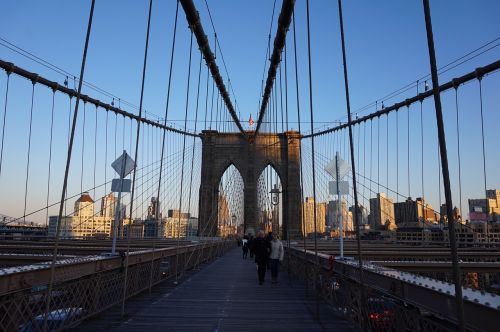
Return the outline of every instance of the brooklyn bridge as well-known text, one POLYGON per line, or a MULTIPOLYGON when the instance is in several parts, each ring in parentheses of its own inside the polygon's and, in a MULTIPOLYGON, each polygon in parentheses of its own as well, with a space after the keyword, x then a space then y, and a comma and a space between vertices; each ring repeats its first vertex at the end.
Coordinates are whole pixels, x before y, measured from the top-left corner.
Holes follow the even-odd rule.
POLYGON ((410 1, 398 5, 284 0, 249 3, 199 0, 115 2, 89 0, 80 3, 6 4, 0 39, 0 216, 0 331, 118 330, 208 331, 495 331, 500 317, 500 188, 498 142, 500 69, 498 4, 493 1, 475 4, 410 1), (271 250, 262 259, 259 243, 271 250), (282 246, 281 256, 272 252, 282 246), (258 280, 257 269, 266 276, 258 280))

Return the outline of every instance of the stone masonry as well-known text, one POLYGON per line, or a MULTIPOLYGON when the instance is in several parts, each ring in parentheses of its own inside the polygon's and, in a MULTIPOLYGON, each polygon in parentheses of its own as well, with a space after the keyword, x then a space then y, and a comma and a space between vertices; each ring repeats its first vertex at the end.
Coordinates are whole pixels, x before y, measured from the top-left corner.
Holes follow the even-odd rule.
POLYGON ((202 143, 202 162, 199 207, 199 236, 215 236, 217 231, 217 220, 218 188, 221 177, 225 171, 230 165, 234 165, 241 175, 244 183, 244 228, 246 234, 256 232, 258 211, 257 200, 257 180, 265 168, 270 165, 275 169, 279 176, 282 184, 283 215, 283 238, 297 239, 302 236, 302 229, 301 224, 302 212, 300 180, 300 134, 295 131, 290 131, 279 134, 259 133, 256 138, 251 131, 246 137, 240 133, 221 133, 211 130, 206 130, 201 133, 202 143))

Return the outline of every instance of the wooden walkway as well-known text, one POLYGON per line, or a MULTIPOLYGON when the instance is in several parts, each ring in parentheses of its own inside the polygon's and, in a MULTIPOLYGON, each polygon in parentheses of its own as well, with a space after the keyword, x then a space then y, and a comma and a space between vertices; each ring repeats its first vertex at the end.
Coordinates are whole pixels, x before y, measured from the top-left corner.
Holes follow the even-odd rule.
POLYGON ((348 322, 338 317, 324 304, 320 304, 320 321, 313 318, 316 310, 315 300, 312 295, 306 298, 304 287, 296 281, 289 282, 286 271, 281 271, 278 285, 270 285, 270 270, 266 274, 266 280, 263 286, 258 285, 256 267, 252 260, 241 259, 241 248, 237 248, 205 267, 200 271, 187 277, 182 283, 175 287, 170 280, 156 287, 152 295, 140 295, 127 302, 128 316, 123 318, 119 315, 119 308, 114 308, 103 313, 79 326, 80 331, 183 331, 303 331, 353 331, 348 322))

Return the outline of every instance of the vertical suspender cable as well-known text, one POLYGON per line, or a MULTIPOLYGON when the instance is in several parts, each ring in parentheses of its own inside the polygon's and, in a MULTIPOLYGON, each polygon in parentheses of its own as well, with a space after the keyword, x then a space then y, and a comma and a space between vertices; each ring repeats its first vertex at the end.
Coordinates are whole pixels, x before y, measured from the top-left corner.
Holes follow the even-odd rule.
POLYGON ((389 189, 388 191, 389 185, 389 117, 388 119, 389 115, 388 113, 386 116, 386 194, 388 198, 389 193, 389 189))
POLYGON ((380 128, 381 122, 380 117, 378 117, 377 130, 377 193, 380 193, 380 128))
POLYGON ((284 62, 285 82, 285 104, 286 124, 286 131, 290 130, 289 129, 288 124, 288 94, 287 75, 287 52, 286 41, 285 39, 284 56, 284 62))
POLYGON ((5 95, 4 110, 2 128, 1 148, 0 149, 0 177, 1 175, 3 159, 4 141, 7 112, 8 100, 8 94, 9 90, 10 76, 11 72, 7 71, 7 78, 5 95))
POLYGON ((49 145, 48 169, 47 189, 46 204, 47 207, 45 220, 46 226, 47 227, 48 227, 49 199, 50 195, 50 191, 51 169, 52 151, 53 135, 54 119, 55 99, 55 95, 56 89, 53 89, 51 113, 51 119, 49 145))
MULTIPOLYGON (((365 194, 366 186, 366 124, 367 126, 366 120, 363 124, 363 190, 362 194, 364 198, 366 198, 365 194)), ((368 205, 369 205, 369 201, 368 200, 368 204, 366 203, 366 199, 364 199, 364 204, 368 205)), ((365 207, 365 212, 366 210, 366 205, 365 207)))
MULTIPOLYGON (((146 75, 147 59, 149 42, 150 28, 152 5, 153 1, 150 0, 149 5, 149 9, 148 16, 146 37, 144 53, 143 67, 141 85, 140 101, 139 108, 139 112, 138 117, 141 118, 142 117, 144 93, 144 88, 146 75)), ((138 161, 138 152, 140 136, 141 121, 137 122, 136 140, 135 145, 134 160, 135 162, 132 177, 132 181, 130 201, 130 208, 129 219, 133 221, 133 207, 135 191, 136 174, 138 161)), ((124 283, 123 290, 121 311, 122 317, 125 313, 125 302, 127 294, 128 268, 129 261, 130 243, 130 232, 127 232, 127 250, 125 258, 124 283)))
MULTIPOLYGON (((478 77, 479 87, 480 106, 481 128, 482 150, 483 171, 484 187, 484 191, 486 200, 488 199, 487 190, 487 183, 486 160, 485 149, 484 126, 483 106, 482 89, 482 77, 480 76, 478 77)), ((488 220, 487 218, 485 225, 486 240, 488 244, 489 242, 489 237, 488 220)), ((489 214, 489 211, 487 211, 487 214, 489 214)))
POLYGON ((106 196, 107 194, 107 169, 108 167, 107 162, 108 142, 108 118, 109 112, 106 108, 105 132, 105 145, 104 168, 104 192, 106 196))
POLYGON ((423 217, 424 223, 426 219, 425 212, 425 203, 424 176, 424 133, 423 110, 423 102, 421 99, 420 104, 420 110, 421 130, 421 176, 422 196, 422 205, 423 217))
POLYGON ((399 115, 399 109, 397 109, 396 112, 396 202, 399 202, 399 118, 398 113, 399 115))
POLYGON ((27 197, 28 189, 29 175, 30 157, 31 147, 32 129, 33 111, 34 105, 34 101, 35 87, 36 81, 32 81, 31 108, 30 106, 29 128, 28 141, 27 162, 26 170, 25 187, 24 202, 23 221, 25 222, 26 211, 27 205, 27 197))
POLYGON ((408 104, 407 106, 407 171, 408 191, 408 198, 412 197, 411 196, 411 189, 410 170, 410 108, 408 104))
POLYGON ((459 119, 459 115, 458 94, 458 86, 454 84, 455 96, 456 119, 457 141, 457 145, 458 167, 458 175, 459 195, 459 199, 460 213, 463 214, 462 205, 462 193, 461 172, 461 165, 460 144, 460 138, 459 119))
POLYGON ((283 132, 285 131, 284 127, 284 123, 283 104, 283 95, 282 76, 282 69, 281 62, 279 67, 280 85, 280 104, 281 122, 281 132, 283 132))
POLYGON ((85 136, 86 116, 86 101, 84 100, 83 114, 82 133, 82 149, 81 154, 82 152, 81 165, 80 184, 80 193, 83 193, 83 180, 84 166, 84 162, 85 142, 85 136))
POLYGON ((205 131, 207 128, 207 122, 208 104, 209 84, 209 68, 207 64, 207 71, 206 88, 205 105, 205 112, 204 127, 205 131))
POLYGON ((95 4, 95 0, 92 0, 91 5, 87 29, 85 42, 79 79, 78 91, 73 118, 73 122, 71 128, 71 132, 69 140, 66 164, 60 203, 54 245, 53 255, 52 259, 49 283, 48 287, 44 319, 43 329, 47 330, 47 321, 50 309, 50 303, 54 280, 55 270, 55 265, 58 251, 58 247, 60 235, 60 228, 67 187, 68 178, 72 152, 74 138, 76 126, 78 110, 81 92, 85 69, 86 59, 90 35, 95 4))
POLYGON ((372 175, 373 167, 373 119, 370 119, 370 171, 369 190, 369 195, 372 195, 372 185, 373 179, 372 175))
MULTIPOLYGON (((349 136, 351 155, 353 186, 355 212, 353 216, 356 231, 358 258, 359 276, 359 281, 361 285, 361 296, 360 303, 364 304, 364 295, 362 265, 362 257, 360 237, 359 215, 358 210, 359 210, 356 177, 356 166, 354 162, 354 150, 352 132, 350 104, 349 89, 346 56, 345 45, 343 21, 342 8, 341 0, 338 0, 339 17, 340 25, 342 52, 343 66, 345 89, 347 113, 348 120, 349 136)), ((362 326, 364 326, 364 318, 362 321, 362 326)))
POLYGON ((452 259, 452 264, 453 276, 455 287, 456 311, 457 311, 458 327, 460 332, 465 331, 465 324, 462 291, 460 277, 460 269, 458 263, 458 257, 455 233, 455 222, 453 218, 453 210, 451 190, 448 165, 447 152, 444 125, 441 104, 435 52, 430 11, 429 0, 423 0, 429 56, 431 70, 436 117, 440 150, 446 205, 446 209, 448 220, 449 234, 452 259))
MULTIPOLYGON (((96 105, 95 110, 95 118, 94 139, 94 155, 93 176, 93 196, 96 201, 96 173, 97 167, 96 169, 97 163, 97 134, 98 120, 98 116, 97 112, 98 110, 96 105)), ((92 227, 94 228, 94 213, 92 219, 93 223, 92 227)))
POLYGON ((214 94, 214 90, 215 84, 213 79, 212 81, 212 86, 211 101, 210 118, 210 120, 209 129, 212 130, 213 112, 214 94))

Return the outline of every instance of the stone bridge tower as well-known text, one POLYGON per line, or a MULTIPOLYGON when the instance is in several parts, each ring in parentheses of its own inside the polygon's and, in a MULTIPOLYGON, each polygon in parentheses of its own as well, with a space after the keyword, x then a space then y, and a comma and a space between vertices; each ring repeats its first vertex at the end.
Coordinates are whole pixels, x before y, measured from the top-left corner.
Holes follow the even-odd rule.
POLYGON ((210 130, 206 130, 201 133, 202 145, 202 155, 201 178, 199 201, 199 236, 215 236, 217 232, 218 190, 220 180, 224 172, 230 165, 234 165, 241 175, 244 183, 244 229, 246 234, 253 233, 257 230, 258 209, 257 196, 257 180, 265 168, 270 165, 275 169, 279 176, 282 184, 283 215, 283 238, 298 238, 302 236, 302 206, 300 182, 300 134, 295 131, 290 131, 279 134, 259 133, 255 138, 250 131, 246 137, 240 133, 221 133, 210 130))

